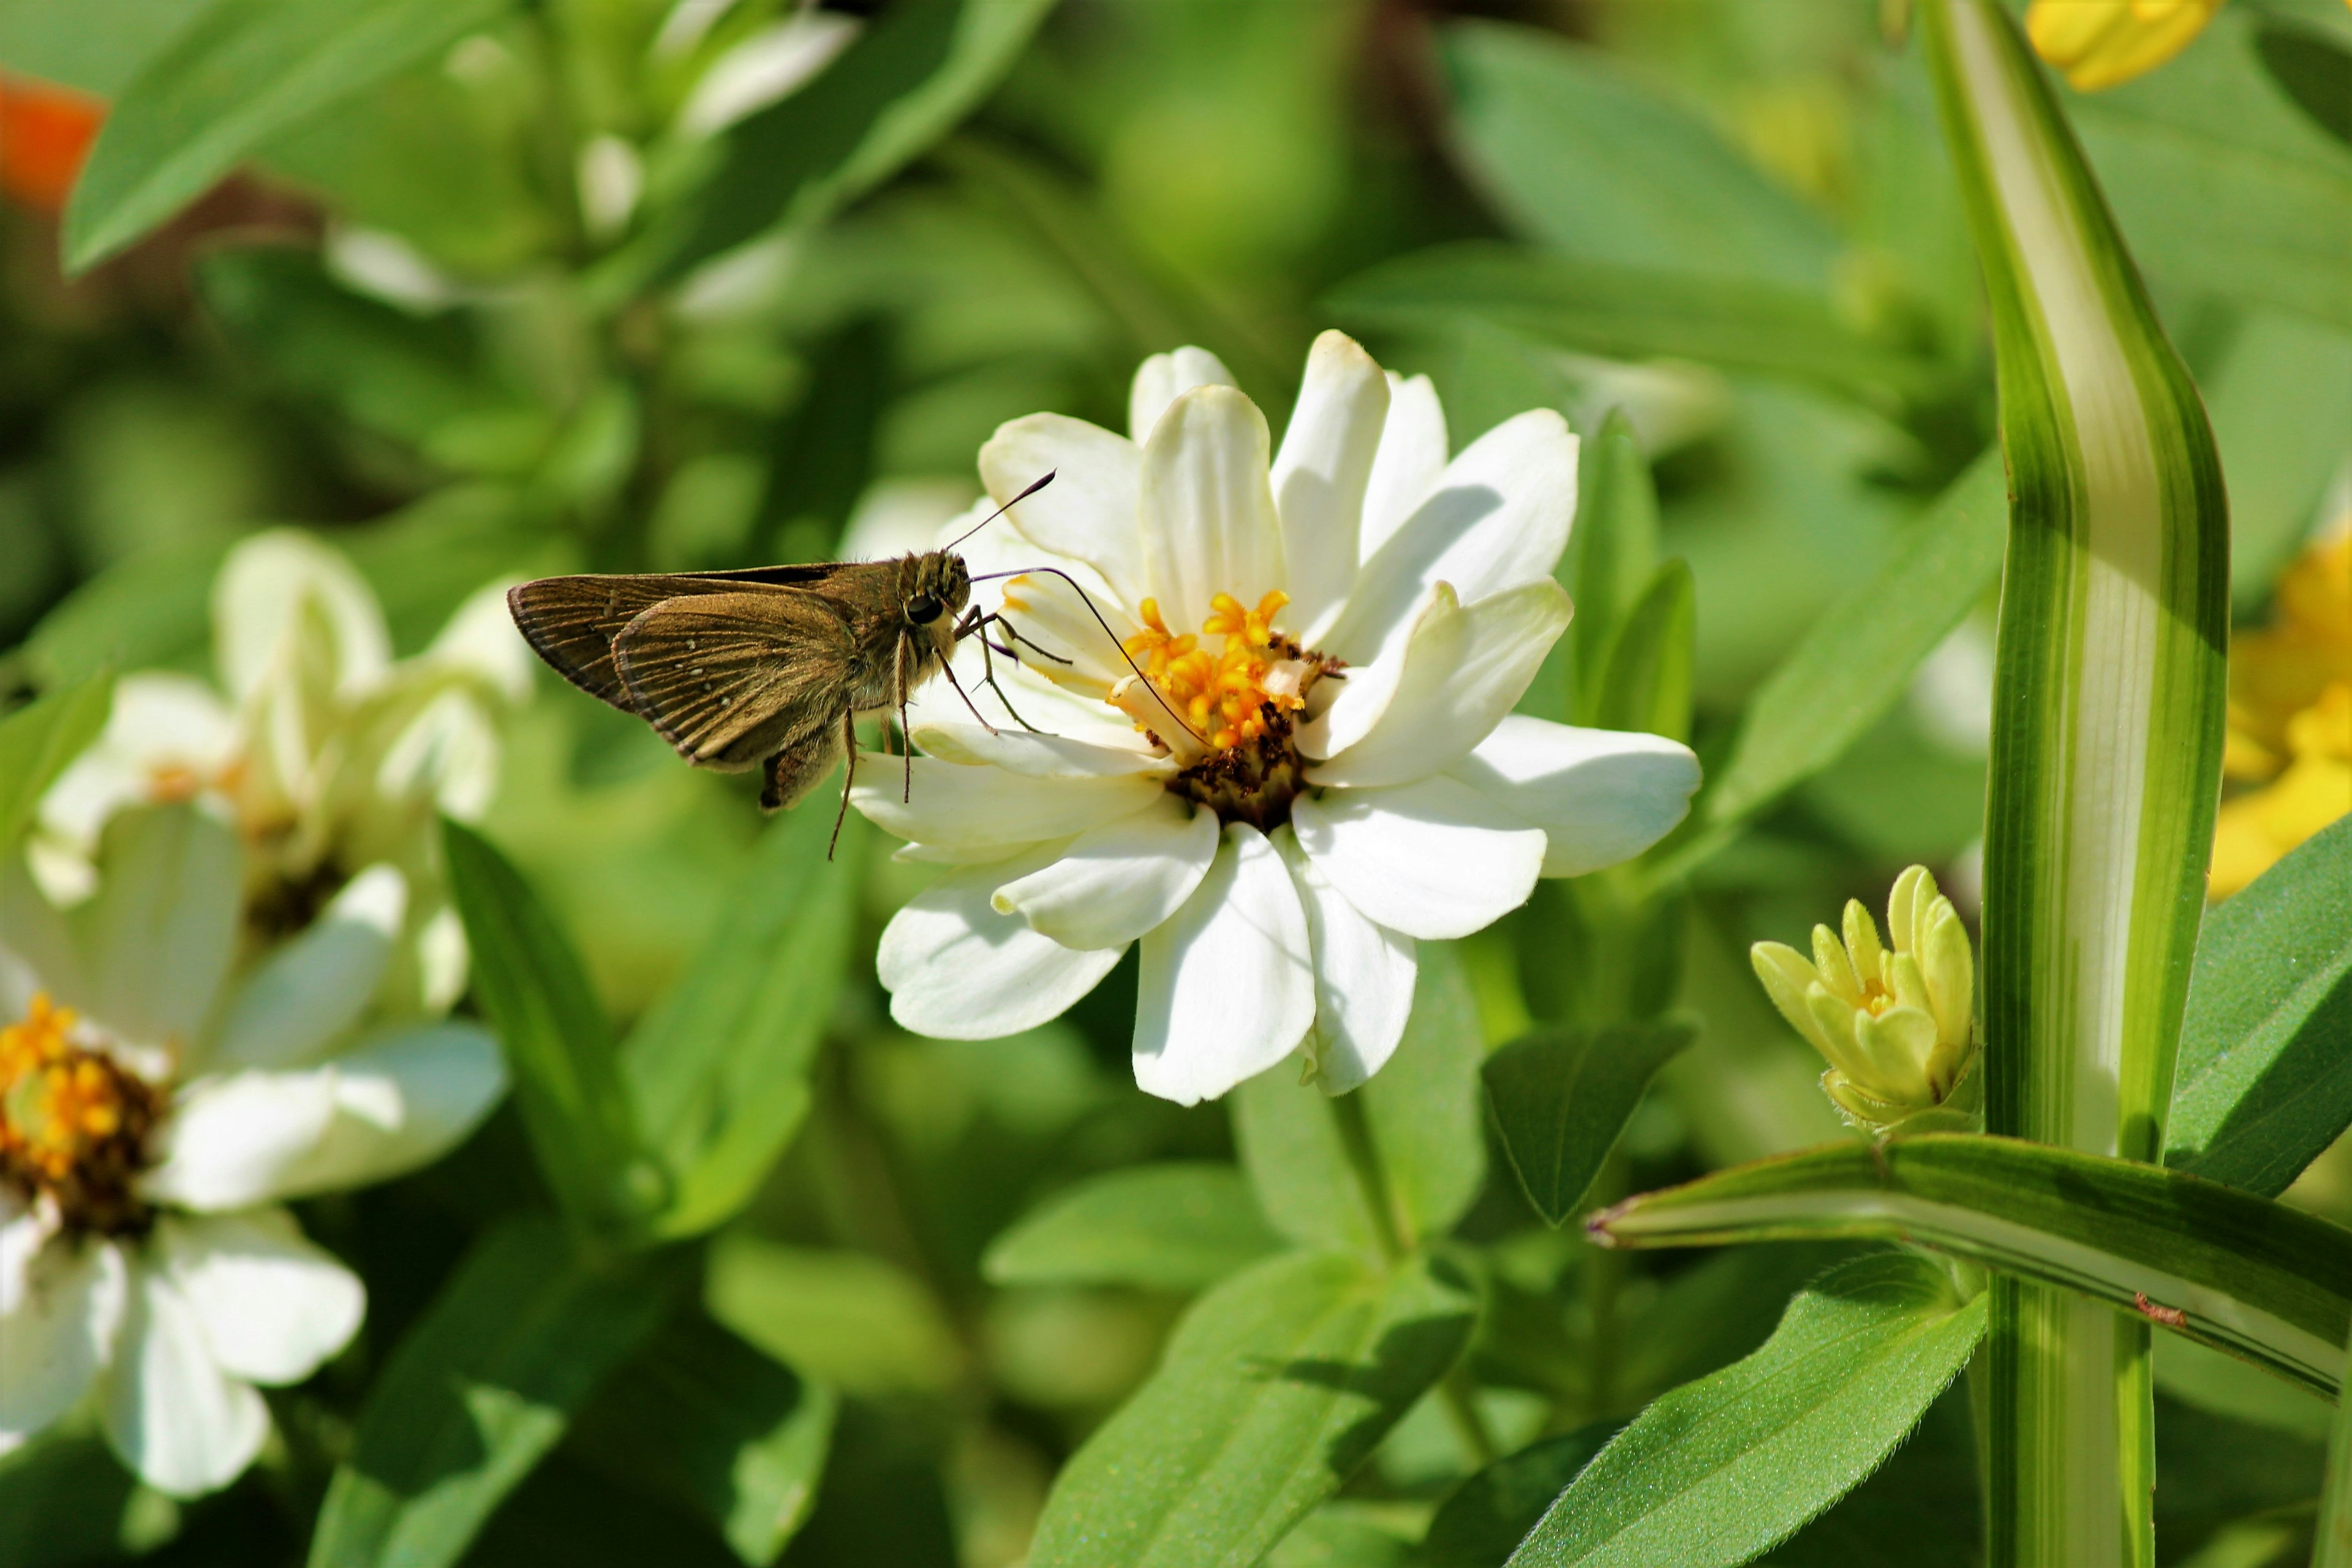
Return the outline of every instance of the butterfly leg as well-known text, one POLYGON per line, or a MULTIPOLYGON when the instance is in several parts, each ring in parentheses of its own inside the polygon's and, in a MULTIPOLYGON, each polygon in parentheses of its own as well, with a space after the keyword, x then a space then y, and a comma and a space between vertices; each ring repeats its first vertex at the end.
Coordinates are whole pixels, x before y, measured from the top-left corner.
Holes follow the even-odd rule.
MULTIPOLYGON (((911 773, 912 746, 911 734, 907 723, 908 686, 905 657, 908 645, 902 637, 894 659, 897 707, 904 756, 904 781, 902 786, 902 804, 911 802, 911 773)), ((882 722, 887 736, 889 721, 887 715, 882 722)))
POLYGON ((857 755, 854 711, 845 707, 843 714, 843 741, 845 755, 845 783, 840 805, 831 837, 828 843, 827 860, 832 862, 850 802, 857 755))
POLYGON ((995 645, 983 634, 979 637, 982 650, 985 673, 982 684, 994 690, 1009 714, 1026 730, 1033 733, 1045 733, 1028 721, 1014 707, 1005 690, 996 679, 993 673, 992 649, 995 645))
POLYGON ((953 672, 951 665, 942 661, 941 669, 961 699, 964 700, 975 718, 992 736, 1000 732, 980 711, 953 672))

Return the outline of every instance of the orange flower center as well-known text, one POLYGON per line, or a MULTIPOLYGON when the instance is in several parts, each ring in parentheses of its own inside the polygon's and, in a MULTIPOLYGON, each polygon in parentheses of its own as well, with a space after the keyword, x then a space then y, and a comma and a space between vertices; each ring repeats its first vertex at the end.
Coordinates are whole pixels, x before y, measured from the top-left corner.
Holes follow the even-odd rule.
MULTIPOLYGON (((1139 608, 1146 629, 1126 639, 1122 646, 1167 704, 1211 751, 1228 751, 1265 736, 1272 715, 1294 713, 1305 706, 1305 689, 1319 671, 1316 663, 1274 626, 1274 617, 1288 604, 1288 595, 1277 590, 1265 594, 1255 609, 1246 609, 1229 594, 1217 594, 1199 635, 1171 633, 1155 599, 1145 599, 1139 608), (1204 644, 1204 638, 1222 638, 1222 647, 1213 655, 1204 644)), ((1142 693, 1112 699, 1137 718, 1138 726, 1167 739, 1168 710, 1142 693)))
POLYGON ((131 1193, 135 1178, 149 1163, 147 1144, 163 1103, 162 1092, 105 1054, 74 1042, 75 1010, 55 1006, 45 993, 35 994, 23 1019, 0 1028, 0 1177, 27 1196, 44 1194, 55 1200, 69 1226, 114 1233, 143 1225, 145 1210, 131 1193))

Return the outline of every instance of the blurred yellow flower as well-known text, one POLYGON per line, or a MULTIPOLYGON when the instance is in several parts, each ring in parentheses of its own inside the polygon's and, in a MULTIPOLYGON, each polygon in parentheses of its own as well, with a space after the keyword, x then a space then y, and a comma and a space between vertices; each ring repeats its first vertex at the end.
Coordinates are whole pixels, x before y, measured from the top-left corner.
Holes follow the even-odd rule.
POLYGON ((2075 89, 2092 92, 2128 81, 2168 61, 2199 35, 2220 7, 2222 0, 2032 0, 2025 20, 2026 31, 2038 55, 2063 72, 2075 89))
POLYGON ((2252 788, 2222 804, 2217 822, 2209 891, 2216 899, 2239 891, 2304 839, 2352 810, 2352 516, 2334 537, 2305 551, 2288 569, 2279 583, 2273 625, 2234 637, 2230 660, 2231 701, 2224 776, 2252 788))

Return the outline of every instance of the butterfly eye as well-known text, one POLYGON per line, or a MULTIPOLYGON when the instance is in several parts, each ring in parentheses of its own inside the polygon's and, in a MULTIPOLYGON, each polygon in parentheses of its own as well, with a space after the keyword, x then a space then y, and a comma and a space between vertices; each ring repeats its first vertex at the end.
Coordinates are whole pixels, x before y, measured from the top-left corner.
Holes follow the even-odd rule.
POLYGON ((905 611, 908 618, 917 625, 926 625, 938 618, 943 607, 940 600, 935 595, 926 593, 918 595, 906 601, 905 611))

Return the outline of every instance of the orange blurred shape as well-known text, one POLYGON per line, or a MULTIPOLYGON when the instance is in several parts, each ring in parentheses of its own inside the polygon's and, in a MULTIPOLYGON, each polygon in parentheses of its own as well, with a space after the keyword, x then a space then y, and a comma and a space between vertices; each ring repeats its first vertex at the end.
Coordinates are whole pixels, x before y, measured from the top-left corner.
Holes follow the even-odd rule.
POLYGON ((71 90, 20 78, 0 77, 0 193, 32 208, 53 215, 62 212, 89 144, 103 120, 104 107, 100 100, 71 90))

